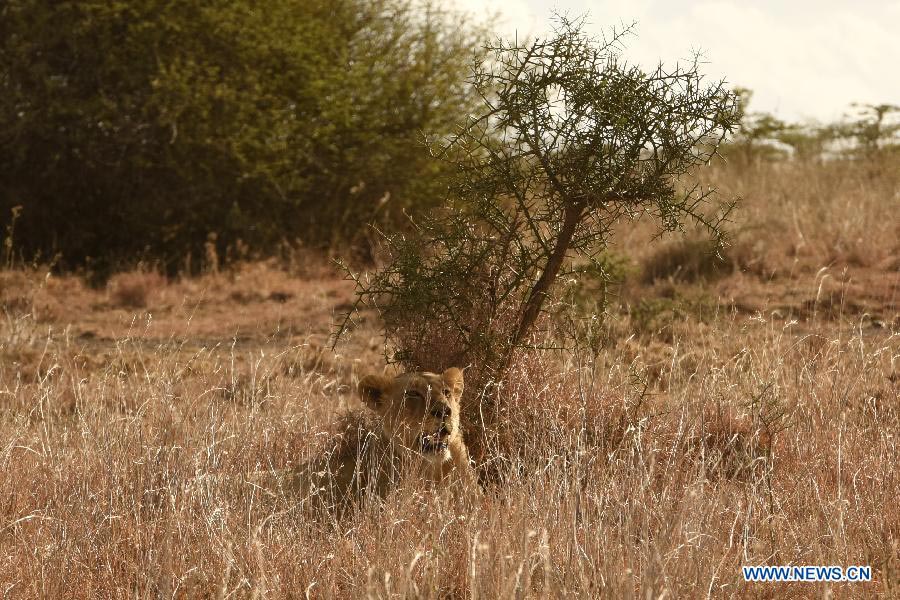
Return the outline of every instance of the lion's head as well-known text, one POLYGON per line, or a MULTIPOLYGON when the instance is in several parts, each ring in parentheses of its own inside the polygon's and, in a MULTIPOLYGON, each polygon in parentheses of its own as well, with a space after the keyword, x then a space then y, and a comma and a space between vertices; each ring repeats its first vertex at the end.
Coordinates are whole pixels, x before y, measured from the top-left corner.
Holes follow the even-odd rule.
POLYGON ((359 383, 359 395, 364 403, 382 417, 384 431, 395 441, 422 456, 427 462, 439 465, 452 459, 452 447, 462 444, 460 426, 460 401, 463 391, 463 372, 457 368, 450 368, 440 374, 428 372, 409 372, 393 377, 374 375, 365 376, 359 383))
POLYGON ((260 471, 240 479, 277 498, 280 491, 302 499, 309 506, 336 510, 339 515, 369 490, 382 498, 388 494, 405 472, 449 489, 480 493, 460 427, 460 401, 463 391, 463 372, 456 367, 439 374, 428 372, 411 372, 392 377, 372 374, 361 379, 358 387, 361 400, 379 416, 375 422, 365 411, 349 411, 337 424, 337 435, 323 452, 298 468, 276 471, 260 471))

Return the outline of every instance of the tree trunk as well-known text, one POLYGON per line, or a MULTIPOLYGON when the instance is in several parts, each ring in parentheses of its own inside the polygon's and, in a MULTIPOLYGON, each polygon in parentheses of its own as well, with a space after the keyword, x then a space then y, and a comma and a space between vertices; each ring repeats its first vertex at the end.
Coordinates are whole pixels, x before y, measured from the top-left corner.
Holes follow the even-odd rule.
POLYGON ((513 348, 519 345, 526 337, 536 322, 544 303, 565 259, 576 230, 577 226, 581 219, 583 208, 581 204, 567 206, 564 210, 564 220, 554 247, 540 276, 531 289, 515 335, 511 341, 509 355, 511 356, 513 348))
POLYGON ((502 467, 500 462, 488 460, 489 448, 494 448, 493 452, 502 456, 505 448, 511 448, 512 442, 497 424, 503 413, 499 396, 499 383, 504 380, 511 365, 515 350, 528 336, 537 320, 568 252, 584 210, 583 203, 565 207, 563 223, 553 248, 539 277, 531 288, 516 331, 496 369, 491 374, 492 383, 483 390, 477 403, 473 403, 470 409, 472 428, 472 434, 466 437, 471 455, 479 466, 479 478, 482 482, 499 481, 502 476, 502 467))

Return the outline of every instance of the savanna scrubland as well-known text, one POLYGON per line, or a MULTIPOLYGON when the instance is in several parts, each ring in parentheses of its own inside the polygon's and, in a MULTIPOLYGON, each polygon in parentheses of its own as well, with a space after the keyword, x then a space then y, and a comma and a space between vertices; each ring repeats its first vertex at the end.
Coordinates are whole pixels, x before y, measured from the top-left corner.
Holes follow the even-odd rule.
POLYGON ((361 374, 382 369, 382 342, 374 313, 365 313, 349 340, 330 351, 328 337, 351 301, 354 288, 317 255, 297 253, 289 262, 254 262, 181 280, 140 271, 118 274, 103 289, 35 267, 2 272, 3 318, 0 372, 3 485, 2 586, 14 596, 345 596, 660 596, 809 597, 830 589, 840 597, 893 596, 898 583, 898 343, 898 224, 887 216, 898 197, 898 170, 877 164, 835 162, 818 164, 768 163, 714 169, 719 188, 744 198, 725 262, 712 265, 703 245, 679 238, 648 245, 640 224, 621 232, 613 246, 623 265, 595 355, 530 355, 518 361, 503 392, 511 405, 509 426, 524 432, 510 475, 479 498, 452 498, 404 481, 384 502, 369 502, 343 521, 309 521, 286 498, 272 506, 246 490, 195 491, 189 482, 202 473, 237 474, 296 465, 315 454, 338 414, 359 402, 351 391, 361 374), (744 584, 738 567, 762 564, 871 564, 875 581, 865 584, 744 584))
MULTIPOLYGON (((444 135, 479 103, 464 82, 471 47, 484 31, 440 10, 420 12, 401 2, 311 2, 296 10, 280 0, 265 14, 238 0, 200 9, 164 3, 85 3, 55 7, 19 0, 0 13, 0 87, 0 180, 4 233, 0 296, 0 588, 8 597, 796 597, 894 597, 900 588, 899 406, 900 180, 893 106, 865 107, 855 122, 803 127, 747 111, 748 91, 735 95, 738 122, 711 163, 687 168, 682 186, 696 178, 738 204, 720 224, 728 243, 717 252, 703 228, 662 233, 650 214, 619 222, 603 236, 595 267, 563 271, 535 329, 511 357, 490 397, 500 410, 476 460, 482 494, 453 494, 410 477, 384 498, 363 498, 346 515, 310 514, 296 497, 239 484, 254 473, 295 468, 322 454, 347 410, 362 410, 354 388, 364 375, 402 369, 381 306, 359 302, 360 284, 393 260, 380 232, 404 231, 446 200, 445 175, 454 168, 423 149, 421 132, 444 135), (739 567, 753 564, 872 566, 870 583, 744 584, 739 567), (561 344, 554 323, 582 314, 591 325, 577 344, 561 344), (356 284, 333 258, 347 259, 356 284)), ((440 335, 405 342, 437 364, 458 351, 440 335)), ((478 412, 479 392, 468 377, 462 412, 478 412)), ((582 145, 550 157, 576 166, 582 145)), ((612 70, 628 85, 633 72, 612 70)))

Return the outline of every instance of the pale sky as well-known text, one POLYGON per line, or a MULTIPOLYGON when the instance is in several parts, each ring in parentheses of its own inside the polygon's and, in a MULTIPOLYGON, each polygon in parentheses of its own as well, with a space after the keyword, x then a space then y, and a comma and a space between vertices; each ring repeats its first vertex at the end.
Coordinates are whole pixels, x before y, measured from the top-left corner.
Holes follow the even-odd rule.
POLYGON ((480 0, 441 0, 480 18, 500 11, 502 17, 491 24, 496 34, 504 37, 541 35, 549 29, 553 9, 575 18, 586 13, 594 33, 615 25, 637 21, 637 35, 629 39, 622 55, 629 60, 652 68, 661 60, 667 65, 691 57, 693 49, 701 51, 706 61, 703 72, 716 79, 724 77, 731 85, 751 88, 754 94, 750 109, 766 111, 788 120, 815 119, 833 121, 848 111, 851 102, 900 104, 900 0, 680 0, 506 0, 499 2, 480 0))

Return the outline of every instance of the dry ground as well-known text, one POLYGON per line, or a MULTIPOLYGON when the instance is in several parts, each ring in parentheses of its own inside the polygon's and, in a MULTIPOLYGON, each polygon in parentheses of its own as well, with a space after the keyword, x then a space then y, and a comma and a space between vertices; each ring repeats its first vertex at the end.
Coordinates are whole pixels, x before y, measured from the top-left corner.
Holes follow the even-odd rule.
POLYGON ((287 499, 262 503, 253 491, 197 490, 190 482, 203 473, 234 474, 298 464, 316 452, 337 414, 358 404, 350 392, 360 374, 383 366, 376 317, 370 313, 336 354, 326 346, 334 321, 352 300, 352 287, 314 260, 299 275, 262 263, 190 280, 166 281, 154 273, 125 273, 97 291, 77 279, 25 268, 0 271, 0 592, 6 597, 570 597, 647 598, 738 597, 900 597, 900 308, 900 170, 873 166, 780 164, 714 172, 724 193, 744 197, 726 264, 711 263, 699 244, 670 239, 648 247, 646 224, 624 228, 612 251, 630 259, 596 355, 528 357, 517 366, 518 379, 505 390, 523 454, 513 458, 508 481, 477 499, 438 495, 408 482, 382 503, 372 502, 342 521, 311 520, 287 499), (871 565, 875 581, 863 584, 747 584, 739 576, 743 564, 871 565))

